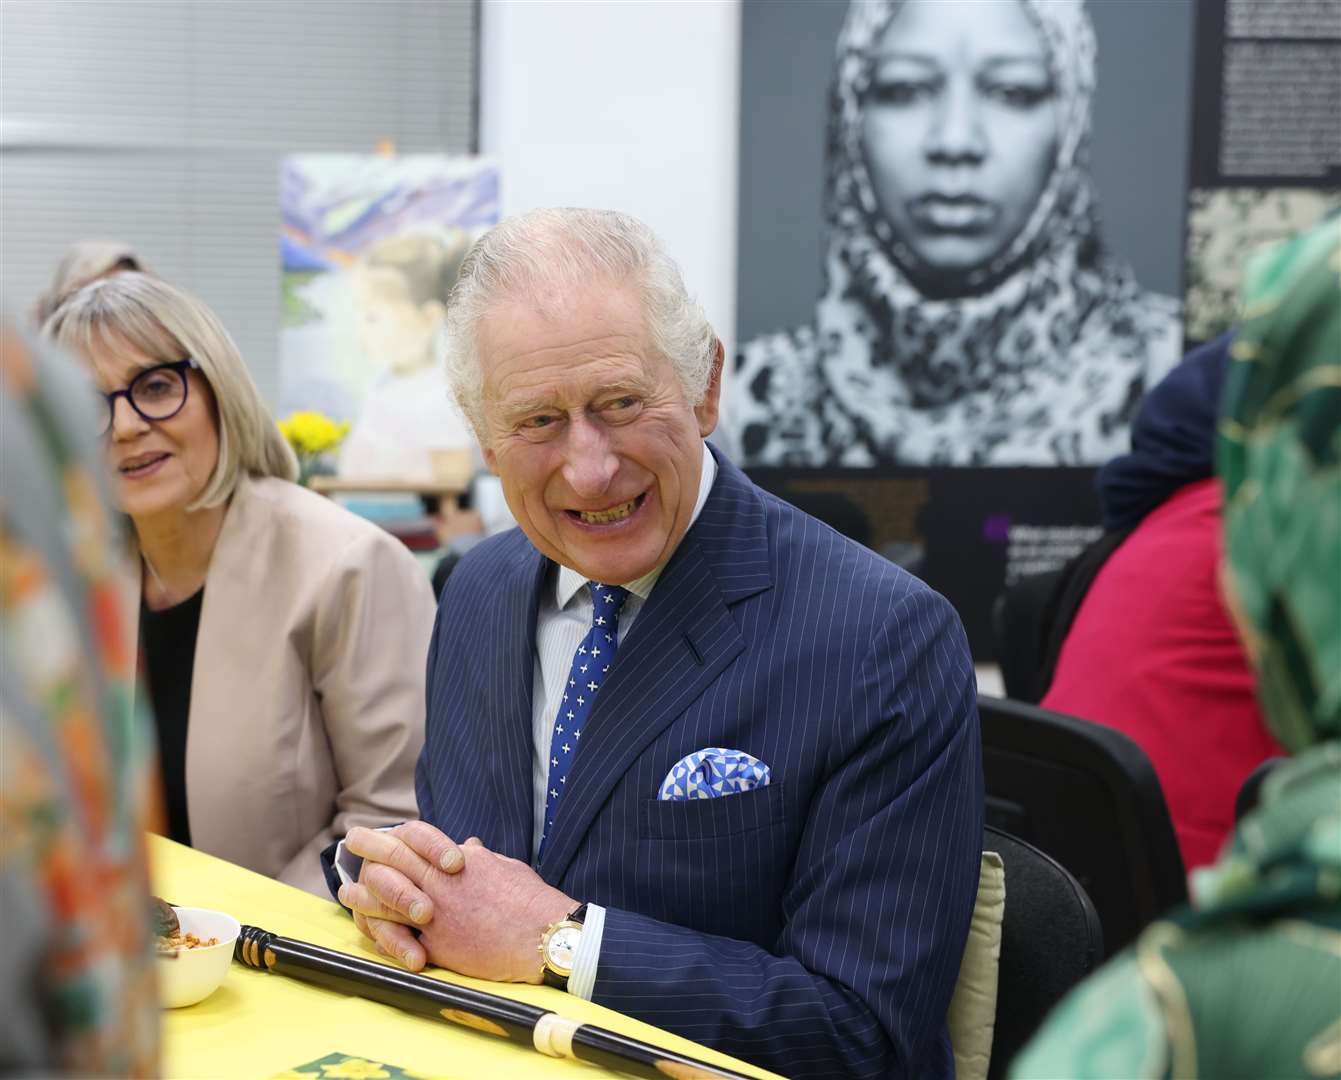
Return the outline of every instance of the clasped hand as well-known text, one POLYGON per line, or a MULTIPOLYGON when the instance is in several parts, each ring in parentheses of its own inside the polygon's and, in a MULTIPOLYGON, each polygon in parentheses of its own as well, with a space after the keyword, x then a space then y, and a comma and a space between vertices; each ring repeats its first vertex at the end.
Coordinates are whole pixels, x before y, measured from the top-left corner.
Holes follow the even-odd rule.
POLYGON ((498 981, 541 983, 542 964, 538 947, 546 927, 561 920, 578 905, 574 900, 544 882, 528 864, 491 851, 473 836, 459 845, 427 822, 408 822, 384 833, 356 826, 345 838, 346 848, 364 859, 357 884, 340 886, 339 900, 352 910, 356 925, 383 952, 417 972, 428 962, 463 974, 498 981))

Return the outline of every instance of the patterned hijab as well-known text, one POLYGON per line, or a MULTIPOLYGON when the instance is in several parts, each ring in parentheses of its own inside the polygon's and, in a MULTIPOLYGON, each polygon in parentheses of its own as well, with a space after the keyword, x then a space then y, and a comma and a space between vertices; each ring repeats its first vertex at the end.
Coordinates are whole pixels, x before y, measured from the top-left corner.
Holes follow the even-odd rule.
POLYGON ((827 145, 825 289, 817 307, 815 328, 751 342, 737 367, 757 401, 743 403, 746 420, 775 431, 762 448, 746 439, 745 455, 762 463, 1096 464, 1123 450, 1128 422, 1143 391, 1176 363, 1182 342, 1177 304, 1141 291, 1128 269, 1111 259, 1104 249, 1088 168, 1091 100, 1095 89, 1096 43, 1083 0, 1018 0, 1040 35, 1049 59, 1059 110, 1058 152, 1045 186, 1020 233, 992 262, 969 271, 953 297, 927 298, 915 283, 926 268, 881 212, 863 151, 862 118, 881 40, 904 0, 853 0, 838 39, 827 145), (809 386, 786 370, 789 363, 814 366, 809 386), (830 451, 806 462, 806 448, 822 441, 830 451), (788 413, 828 413, 812 424, 788 413), (761 368, 771 369, 763 383, 755 381, 761 368), (777 416, 757 416, 766 403, 777 416))
POLYGON ((1220 429, 1218 468, 1224 480, 1226 553, 1238 606, 1253 630, 1260 697, 1269 726, 1283 745, 1297 752, 1317 742, 1341 738, 1341 218, 1334 217, 1312 231, 1259 255, 1247 268, 1243 324, 1231 351, 1220 429))

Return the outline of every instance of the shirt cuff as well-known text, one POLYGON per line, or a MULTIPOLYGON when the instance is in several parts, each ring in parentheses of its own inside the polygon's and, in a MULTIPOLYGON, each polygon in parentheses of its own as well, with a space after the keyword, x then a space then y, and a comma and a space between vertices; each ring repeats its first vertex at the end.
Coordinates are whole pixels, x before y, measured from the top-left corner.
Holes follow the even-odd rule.
POLYGON ((605 909, 599 905, 588 904, 578 948, 574 957, 573 967, 568 982, 567 992, 588 1001, 592 999, 598 966, 605 919, 605 909))
MULTIPOLYGON (((333 862, 336 873, 343 885, 353 885, 357 883, 361 870, 363 858, 347 850, 343 837, 337 844, 333 862)), ((395 824, 378 828, 374 831, 388 831, 396 827, 395 824)))
POLYGON ((343 885, 352 885, 357 882, 361 869, 363 859, 347 850, 345 842, 342 838, 337 845, 333 863, 336 873, 343 885))

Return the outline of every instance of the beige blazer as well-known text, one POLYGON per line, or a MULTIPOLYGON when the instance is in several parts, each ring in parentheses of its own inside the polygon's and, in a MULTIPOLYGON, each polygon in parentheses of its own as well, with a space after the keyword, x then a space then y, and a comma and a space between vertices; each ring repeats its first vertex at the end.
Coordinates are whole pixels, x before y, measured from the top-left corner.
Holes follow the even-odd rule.
POLYGON ((186 755, 187 804, 193 847, 327 897, 319 853, 355 825, 377 826, 417 817, 413 770, 424 738, 426 657, 436 609, 429 579, 406 548, 384 530, 298 485, 273 478, 243 478, 230 502, 207 575, 194 661, 186 755))

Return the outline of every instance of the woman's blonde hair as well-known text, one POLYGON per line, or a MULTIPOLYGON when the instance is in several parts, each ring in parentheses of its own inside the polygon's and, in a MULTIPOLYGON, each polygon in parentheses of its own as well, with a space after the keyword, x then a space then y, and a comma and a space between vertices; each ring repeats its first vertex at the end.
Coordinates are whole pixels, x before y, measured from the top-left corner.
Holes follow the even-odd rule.
POLYGON ((204 490, 187 509, 194 510, 221 504, 232 496, 242 472, 294 481, 298 474, 297 460, 266 407, 233 340, 211 310, 195 297, 145 273, 127 271, 92 282, 69 297, 49 318, 42 330, 45 336, 91 360, 100 353, 113 355, 129 346, 154 362, 167 363, 190 357, 196 361, 213 394, 216 405, 219 434, 219 460, 204 490))

